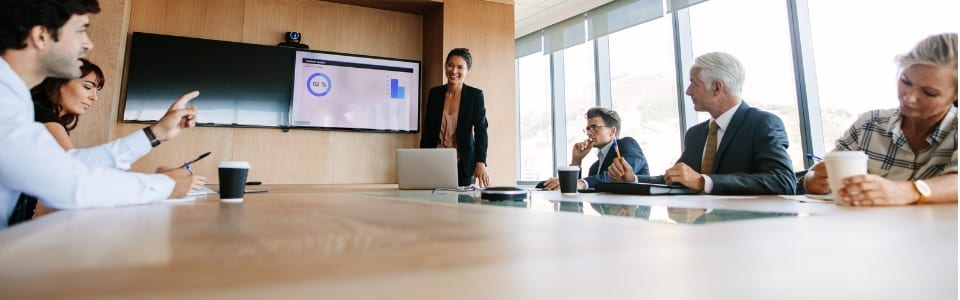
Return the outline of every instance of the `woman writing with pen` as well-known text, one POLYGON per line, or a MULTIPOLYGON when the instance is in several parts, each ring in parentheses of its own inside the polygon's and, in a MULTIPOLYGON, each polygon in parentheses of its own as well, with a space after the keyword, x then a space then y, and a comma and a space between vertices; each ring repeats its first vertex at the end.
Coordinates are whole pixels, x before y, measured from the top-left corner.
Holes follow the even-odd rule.
MULTIPOLYGON (((835 151, 863 151, 868 155, 867 175, 852 176, 843 180, 844 188, 835 192, 846 202, 856 205, 899 205, 944 202, 957 202, 957 175, 958 167, 957 144, 957 109, 954 105, 958 96, 957 33, 947 33, 928 37, 922 41, 909 53, 898 58, 900 69, 898 81, 898 97, 900 104, 899 108, 870 111, 861 116, 838 142, 835 151)), ((811 194, 825 194, 830 192, 824 162, 814 165, 802 180, 806 191, 811 194)))
MULTIPOLYGON (((76 128, 80 118, 98 99, 98 93, 105 84, 105 76, 98 66, 85 59, 80 59, 80 77, 76 79, 47 78, 31 90, 36 122, 42 123, 62 148, 76 158, 88 164, 109 167, 121 170, 128 170, 131 164, 163 141, 176 137, 182 129, 192 127, 194 122, 195 107, 186 106, 186 102, 196 97, 199 92, 193 92, 186 94, 173 104, 164 116, 155 124, 143 129, 143 133, 135 133, 121 139, 135 141, 134 143, 122 143, 112 142, 89 149, 77 149, 68 133, 76 128), (95 151, 108 148, 110 151, 95 151), (130 145, 139 145, 142 147, 130 147, 130 145)), ((32 218, 37 201, 34 197, 22 193, 7 225, 12 225, 32 218)), ((164 173, 174 178, 190 176, 190 188, 195 189, 203 185, 206 181, 205 177, 188 173, 186 170, 178 170, 182 167, 158 168, 156 173, 164 173)))

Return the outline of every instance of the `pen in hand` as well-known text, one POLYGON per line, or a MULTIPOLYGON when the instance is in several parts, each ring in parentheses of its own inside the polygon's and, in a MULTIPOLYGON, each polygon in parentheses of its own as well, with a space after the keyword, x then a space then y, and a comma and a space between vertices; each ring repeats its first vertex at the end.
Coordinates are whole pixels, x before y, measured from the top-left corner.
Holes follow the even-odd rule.
POLYGON ((814 162, 818 162, 823 160, 824 159, 811 153, 809 153, 805 155, 806 157, 806 158, 814 160, 814 162))
MULTIPOLYGON (((618 160, 622 160, 622 158, 618 145, 616 138, 614 138, 613 142, 613 146, 618 160)), ((622 169, 620 170, 621 176, 624 176, 625 175, 625 171, 622 169)))
POLYGON ((188 173, 193 174, 191 167, 190 169, 190 164, 194 163, 206 157, 211 154, 211 152, 207 152, 202 154, 198 157, 197 158, 183 164, 183 166, 187 171, 188 173))

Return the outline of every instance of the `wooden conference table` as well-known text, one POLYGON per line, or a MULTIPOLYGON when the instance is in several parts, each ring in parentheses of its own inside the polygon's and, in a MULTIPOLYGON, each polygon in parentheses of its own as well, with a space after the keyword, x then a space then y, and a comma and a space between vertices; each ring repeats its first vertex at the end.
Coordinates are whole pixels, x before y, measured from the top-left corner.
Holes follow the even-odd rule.
POLYGON ((633 298, 666 299, 958 299, 958 229, 956 204, 865 208, 844 207, 826 203, 807 203, 774 196, 752 197, 676 196, 649 197, 594 194, 565 197, 556 192, 535 192, 523 202, 492 202, 475 198, 476 193, 397 191, 395 185, 342 186, 266 185, 268 193, 248 194, 243 204, 221 204, 215 194, 191 202, 58 212, 0 231, 0 299, 99 298, 310 298, 339 299, 343 298, 580 299, 633 298))

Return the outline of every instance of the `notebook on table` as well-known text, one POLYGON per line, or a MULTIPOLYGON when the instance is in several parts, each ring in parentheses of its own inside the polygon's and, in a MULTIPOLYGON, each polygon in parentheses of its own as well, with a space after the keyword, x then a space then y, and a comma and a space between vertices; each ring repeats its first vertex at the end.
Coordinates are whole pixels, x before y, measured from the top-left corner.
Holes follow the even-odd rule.
POLYGON ((670 185, 655 183, 606 183, 602 182, 597 184, 596 189, 597 192, 604 192, 622 194, 647 195, 685 195, 696 194, 698 193, 680 185, 670 185))
POLYGON ((400 189, 425 189, 448 188, 457 188, 458 182, 456 154, 456 150, 452 148, 413 148, 409 149, 397 149, 397 173, 398 185, 400 189))

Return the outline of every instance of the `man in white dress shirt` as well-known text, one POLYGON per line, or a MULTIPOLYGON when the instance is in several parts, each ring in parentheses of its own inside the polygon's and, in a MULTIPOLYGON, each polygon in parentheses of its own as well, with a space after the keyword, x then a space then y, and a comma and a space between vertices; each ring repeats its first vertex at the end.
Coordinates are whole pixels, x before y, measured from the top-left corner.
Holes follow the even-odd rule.
POLYGON ((126 173, 121 170, 159 144, 178 135, 181 130, 195 125, 196 109, 185 105, 189 100, 197 96, 197 92, 188 93, 176 101, 164 117, 157 123, 116 141, 101 146, 65 152, 42 125, 33 121, 34 111, 29 89, 48 77, 73 79, 80 76, 80 60, 94 46, 86 33, 90 14, 100 12, 97 0, 0 0, 0 69, 0 168, 0 229, 5 228, 21 192, 35 196, 48 207, 56 209, 71 209, 148 203, 186 196, 194 177, 182 168, 170 169, 157 174, 126 173))

